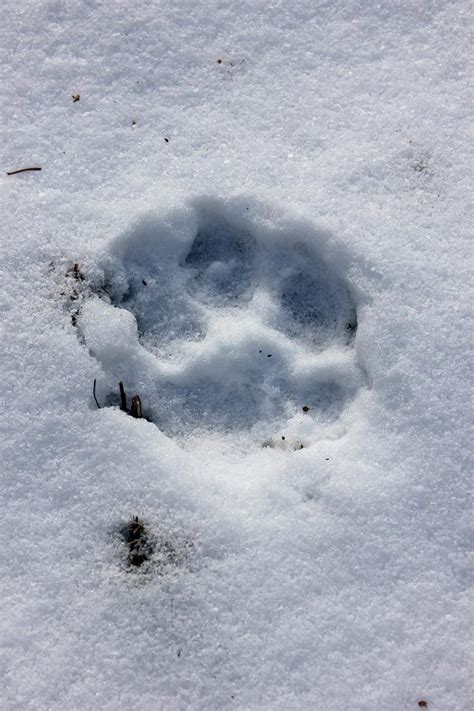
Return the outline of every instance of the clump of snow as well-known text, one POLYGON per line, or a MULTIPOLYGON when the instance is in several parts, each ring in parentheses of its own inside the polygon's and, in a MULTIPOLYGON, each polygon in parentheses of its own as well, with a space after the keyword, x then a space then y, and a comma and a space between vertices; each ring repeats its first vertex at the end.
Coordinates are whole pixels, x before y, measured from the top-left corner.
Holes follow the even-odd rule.
POLYGON ((2 9, 3 77, 2 259, 0 263, 3 541, 0 548, 2 709, 85 709, 335 709, 408 711, 426 700, 428 710, 470 709, 468 614, 472 588, 469 466, 471 455, 467 400, 470 352, 470 96, 468 91, 469 7, 465 2, 240 3, 220 2, 6 2, 2 9), (119 532, 136 517, 147 528, 147 565, 128 565, 129 546, 119 532), (142 400, 145 418, 133 418, 118 408, 118 381, 142 400), (5 174, 36 165, 41 171, 5 174))

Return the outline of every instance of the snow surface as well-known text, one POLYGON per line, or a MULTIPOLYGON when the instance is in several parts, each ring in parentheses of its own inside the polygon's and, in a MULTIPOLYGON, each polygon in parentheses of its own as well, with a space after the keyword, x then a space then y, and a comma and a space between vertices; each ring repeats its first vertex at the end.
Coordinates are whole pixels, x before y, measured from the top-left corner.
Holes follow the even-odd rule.
POLYGON ((88 709, 409 710, 425 700, 431 710, 454 711, 470 708, 470 610, 472 588, 469 465, 470 258, 469 4, 463 1, 223 2, 5 0, 2 16, 2 241, 1 245, 2 397, 1 709, 88 709), (155 552, 142 568, 130 566, 121 530, 136 515, 144 522, 155 552), (140 394, 146 419, 134 419, 118 408, 119 379, 130 396, 140 394), (37 165, 43 171, 7 176, 5 172, 37 165))

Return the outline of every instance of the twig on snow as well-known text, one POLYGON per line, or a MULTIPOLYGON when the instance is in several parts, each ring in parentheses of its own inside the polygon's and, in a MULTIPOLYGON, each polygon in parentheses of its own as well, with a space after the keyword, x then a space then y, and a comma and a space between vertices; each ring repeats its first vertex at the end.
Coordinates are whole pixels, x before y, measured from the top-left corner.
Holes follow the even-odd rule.
POLYGON ((136 395, 132 397, 132 402, 130 411, 130 415, 133 417, 138 418, 142 418, 143 417, 140 396, 136 395))
POLYGON ((98 409, 102 409, 101 408, 96 396, 96 379, 94 379, 93 386, 93 396, 98 409))
POLYGON ((25 172, 32 171, 40 171, 43 169, 40 167, 26 167, 28 168, 24 168, 8 172, 7 171, 7 175, 13 175, 25 172))
POLYGON ((120 398, 120 409, 125 412, 128 412, 127 404, 127 400, 125 391, 124 386, 122 381, 119 382, 120 398))

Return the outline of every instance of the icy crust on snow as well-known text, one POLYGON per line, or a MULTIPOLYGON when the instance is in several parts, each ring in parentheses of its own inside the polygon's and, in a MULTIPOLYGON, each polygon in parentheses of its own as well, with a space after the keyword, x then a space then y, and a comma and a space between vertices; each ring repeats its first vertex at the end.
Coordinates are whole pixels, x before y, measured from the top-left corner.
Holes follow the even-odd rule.
POLYGON ((138 222, 113 244, 101 261, 104 265, 104 280, 98 296, 84 304, 77 324, 91 353, 100 361, 106 376, 98 380, 98 390, 104 402, 122 380, 127 392, 140 392, 145 414, 166 434, 183 437, 205 431, 240 434, 262 445, 300 448, 320 438, 365 381, 353 348, 357 327, 356 304, 344 279, 321 255, 329 235, 302 222, 270 227, 264 223, 262 209, 252 203, 252 221, 248 216, 249 207, 239 201, 219 201, 202 198, 188 208, 163 217, 149 215, 138 222))

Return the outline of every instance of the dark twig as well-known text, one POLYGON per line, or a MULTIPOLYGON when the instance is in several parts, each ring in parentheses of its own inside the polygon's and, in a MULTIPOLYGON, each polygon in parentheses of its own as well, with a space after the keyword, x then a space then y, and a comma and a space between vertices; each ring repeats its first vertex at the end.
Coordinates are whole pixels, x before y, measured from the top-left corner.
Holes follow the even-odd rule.
POLYGON ((98 409, 102 409, 101 408, 96 396, 96 379, 94 379, 93 386, 93 396, 98 409))
POLYGON ((13 175, 29 171, 40 171, 43 169, 40 167, 27 167, 29 168, 25 168, 7 172, 7 175, 13 175))
POLYGON ((128 412, 127 404, 127 400, 125 391, 124 386, 122 381, 119 382, 120 398, 120 409, 125 412, 128 412))

